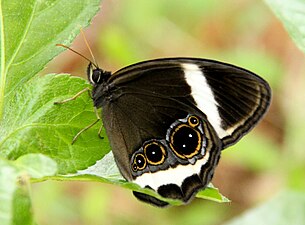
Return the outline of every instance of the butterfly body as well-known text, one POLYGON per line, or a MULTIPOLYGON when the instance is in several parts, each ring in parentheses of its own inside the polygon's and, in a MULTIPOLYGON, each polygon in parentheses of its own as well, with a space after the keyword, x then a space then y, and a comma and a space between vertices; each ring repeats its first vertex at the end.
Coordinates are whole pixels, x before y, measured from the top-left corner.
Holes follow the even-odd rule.
MULTIPOLYGON (((102 108, 102 119, 118 168, 125 179, 156 191, 164 197, 179 199, 187 203, 200 190, 205 188, 212 178, 220 157, 221 150, 233 144, 253 128, 262 117, 270 105, 271 91, 269 85, 261 78, 251 72, 235 66, 211 60, 191 58, 168 58, 141 62, 124 68, 112 74, 89 64, 87 72, 89 81, 93 85, 92 96, 95 108, 102 108)), ((142 193, 134 192, 135 196, 141 200, 159 206, 167 206, 166 202, 142 193)))

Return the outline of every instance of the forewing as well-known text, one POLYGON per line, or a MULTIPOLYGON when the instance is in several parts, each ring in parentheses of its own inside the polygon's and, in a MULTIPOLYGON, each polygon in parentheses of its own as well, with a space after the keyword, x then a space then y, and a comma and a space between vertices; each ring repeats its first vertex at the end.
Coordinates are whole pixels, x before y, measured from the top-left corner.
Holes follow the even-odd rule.
POLYGON ((135 89, 142 89, 149 93, 156 93, 166 97, 178 97, 175 99, 193 107, 197 107, 205 115, 216 131, 223 144, 222 149, 235 143, 255 126, 263 116, 269 107, 271 99, 271 90, 267 82, 257 75, 245 69, 228 64, 212 60, 188 58, 170 58, 168 59, 159 59, 138 63, 122 69, 115 73, 111 79, 115 83, 135 89))

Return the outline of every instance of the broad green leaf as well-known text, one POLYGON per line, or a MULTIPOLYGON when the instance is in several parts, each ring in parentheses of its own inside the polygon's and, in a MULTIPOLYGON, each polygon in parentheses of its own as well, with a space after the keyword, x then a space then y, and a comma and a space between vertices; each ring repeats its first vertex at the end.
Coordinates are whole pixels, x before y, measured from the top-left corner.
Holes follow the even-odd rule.
POLYGON ((16 159, 23 155, 31 153, 39 153, 48 156, 56 161, 58 165, 58 174, 72 173, 92 165, 103 157, 110 149, 105 133, 101 134, 106 138, 100 139, 97 134, 99 127, 98 125, 81 134, 73 146, 71 143, 73 137, 83 128, 97 119, 93 111, 92 101, 87 93, 85 93, 74 101, 69 102, 61 105, 55 105, 54 102, 68 98, 88 86, 85 80, 67 75, 59 75, 52 74, 42 77, 35 77, 16 90, 16 95, 11 104, 10 108, 6 108, 4 121, 1 128, 5 131, 0 142, 0 155, 12 160, 16 159), (14 115, 10 112, 16 112, 14 115))
POLYGON ((275 14, 282 22, 287 30, 289 34, 295 42, 298 47, 304 52, 305 52, 305 23, 304 25, 305 17, 305 1, 303 0, 265 0, 269 6, 275 14))
MULTIPOLYGON (((99 9, 100 0, 69 1, 61 0, 36 0, 20 1, 12 0, 8 1, 2 0, 0 5, 1 21, 1 68, 0 91, 0 156, 13 160, 25 154, 38 152, 51 157, 56 160, 59 166, 58 173, 64 173, 71 172, 88 167, 103 156, 103 153, 98 152, 98 144, 92 152, 92 145, 97 143, 89 139, 83 142, 79 141, 73 147, 70 143, 73 137, 77 132, 96 119, 89 98, 84 96, 76 101, 76 106, 71 107, 68 102, 65 107, 52 104, 66 97, 70 97, 89 85, 85 81, 78 79, 71 79, 67 76, 50 76, 43 78, 37 77, 33 78, 49 61, 63 49, 55 46, 56 43, 70 44, 79 32, 81 27, 87 26, 92 18, 99 9), (84 146, 90 142, 91 146, 84 146)), ((86 133, 94 137, 93 133, 97 128, 86 133)), ((87 137, 83 135, 80 139, 87 137)))
POLYGON ((10 99, 15 97, 13 91, 17 88, 21 86, 41 70, 45 67, 46 63, 64 49, 62 49, 54 46, 58 43, 70 44, 79 32, 81 27, 87 26, 92 18, 99 9, 100 0, 85 0, 81 1, 75 0, 29 0, 25 1, 13 0, 2 0, 0 6, 0 25, 1 31, 0 35, 1 45, 1 67, 0 90, 0 119, 3 118, 4 108, 11 106, 10 99))
POLYGON ((305 197, 304 193, 300 193, 291 191, 284 191, 269 201, 254 209, 250 210, 241 216, 224 225, 258 225, 285 225, 289 224, 294 225, 303 225, 305 220, 305 197))
POLYGON ((30 154, 25 156, 15 161, 11 161, 1 158, 0 159, 0 217, 1 225, 21 224, 28 225, 34 223, 32 206, 29 194, 30 177, 50 176, 55 174, 57 168, 55 162, 48 158, 40 154, 30 154), (46 162, 49 166, 47 167, 44 165, 46 162))
POLYGON ((13 0, 2 0, 0 5, 1 23, 1 67, 0 90, 0 119, 4 118, 3 114, 4 108, 9 104, 10 98, 15 94, 11 93, 18 87, 22 85, 45 67, 46 63, 64 49, 53 47, 58 43, 70 44, 74 38, 79 32, 81 27, 86 26, 99 8, 100 0, 86 0, 82 1, 74 0, 67 1, 63 0, 54 1, 48 0, 29 0, 25 1, 13 0))

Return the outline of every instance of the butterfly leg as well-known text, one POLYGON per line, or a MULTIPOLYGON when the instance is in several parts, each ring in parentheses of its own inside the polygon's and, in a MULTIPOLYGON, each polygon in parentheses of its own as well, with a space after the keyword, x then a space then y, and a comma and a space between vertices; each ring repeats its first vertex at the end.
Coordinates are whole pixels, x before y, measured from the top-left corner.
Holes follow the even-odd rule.
MULTIPOLYGON (((71 144, 74 144, 78 137, 84 132, 92 127, 101 120, 101 118, 98 113, 98 111, 96 107, 94 107, 95 115, 96 113, 97 120, 87 126, 78 132, 74 137, 71 144)), ((98 136, 102 139, 105 138, 101 136, 101 132, 103 127, 103 125, 102 125, 99 130, 98 132, 98 136)))
MULTIPOLYGON (((102 139, 104 139, 103 135, 102 137, 101 134, 103 127, 104 129, 103 122, 99 129, 98 133, 98 137, 102 139)), ((94 109, 97 119, 101 120, 101 118, 96 107, 94 107, 94 109)))
MULTIPOLYGON (((73 145, 80 135, 84 132, 92 127, 101 120, 101 117, 99 116, 97 108, 95 106, 94 110, 96 115, 97 120, 87 126, 78 132, 74 137, 71 144, 73 145)), ((89 96, 92 98, 91 92, 89 88, 87 87, 76 94, 72 97, 61 101, 55 102, 53 103, 56 104, 63 104, 68 102, 71 101, 75 100, 77 98, 82 94, 86 92, 88 92, 89 96)), ((98 136, 102 139, 105 137, 101 136, 101 132, 103 128, 103 124, 98 131, 98 136)))
POLYGON ((75 135, 73 139, 71 144, 73 145, 79 136, 84 132, 92 127, 98 122, 100 121, 100 118, 97 119, 97 120, 92 123, 81 130, 75 135))
POLYGON ((70 101, 72 101, 79 97, 79 96, 85 92, 88 92, 90 97, 91 97, 91 95, 89 87, 88 87, 84 89, 79 92, 72 97, 61 101, 55 102, 53 103, 56 104, 62 104, 66 103, 70 101))

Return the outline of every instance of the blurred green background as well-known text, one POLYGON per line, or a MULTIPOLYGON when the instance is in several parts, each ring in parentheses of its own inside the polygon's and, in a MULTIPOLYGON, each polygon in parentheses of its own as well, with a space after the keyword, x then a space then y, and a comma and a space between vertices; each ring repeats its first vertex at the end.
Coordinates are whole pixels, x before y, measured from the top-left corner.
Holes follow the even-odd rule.
MULTIPOLYGON (((260 125, 238 143, 224 151, 212 183, 233 202, 223 204, 197 199, 189 205, 159 209, 137 201, 129 190, 103 183, 73 182, 60 182, 50 181, 33 184, 32 196, 37 224, 45 225, 112 224, 116 225, 125 224, 156 224, 160 225, 167 224, 210 225, 221 224, 270 199, 283 190, 290 189, 305 192, 305 140, 304 136, 305 130, 305 103, 304 54, 297 49, 280 23, 264 2, 255 0, 190 0, 186 1, 176 0, 137 1, 133 0, 104 0, 100 12, 95 18, 91 26, 84 31, 100 66, 107 70, 114 71, 133 63, 152 58, 183 56, 209 58, 235 64, 255 72, 270 82, 273 92, 273 100, 270 111, 260 125)), ((43 73, 55 72, 60 73, 64 72, 85 77, 87 61, 67 50, 50 63, 43 73)), ((72 47, 86 56, 90 56, 83 39, 80 35, 75 41, 72 47)))

